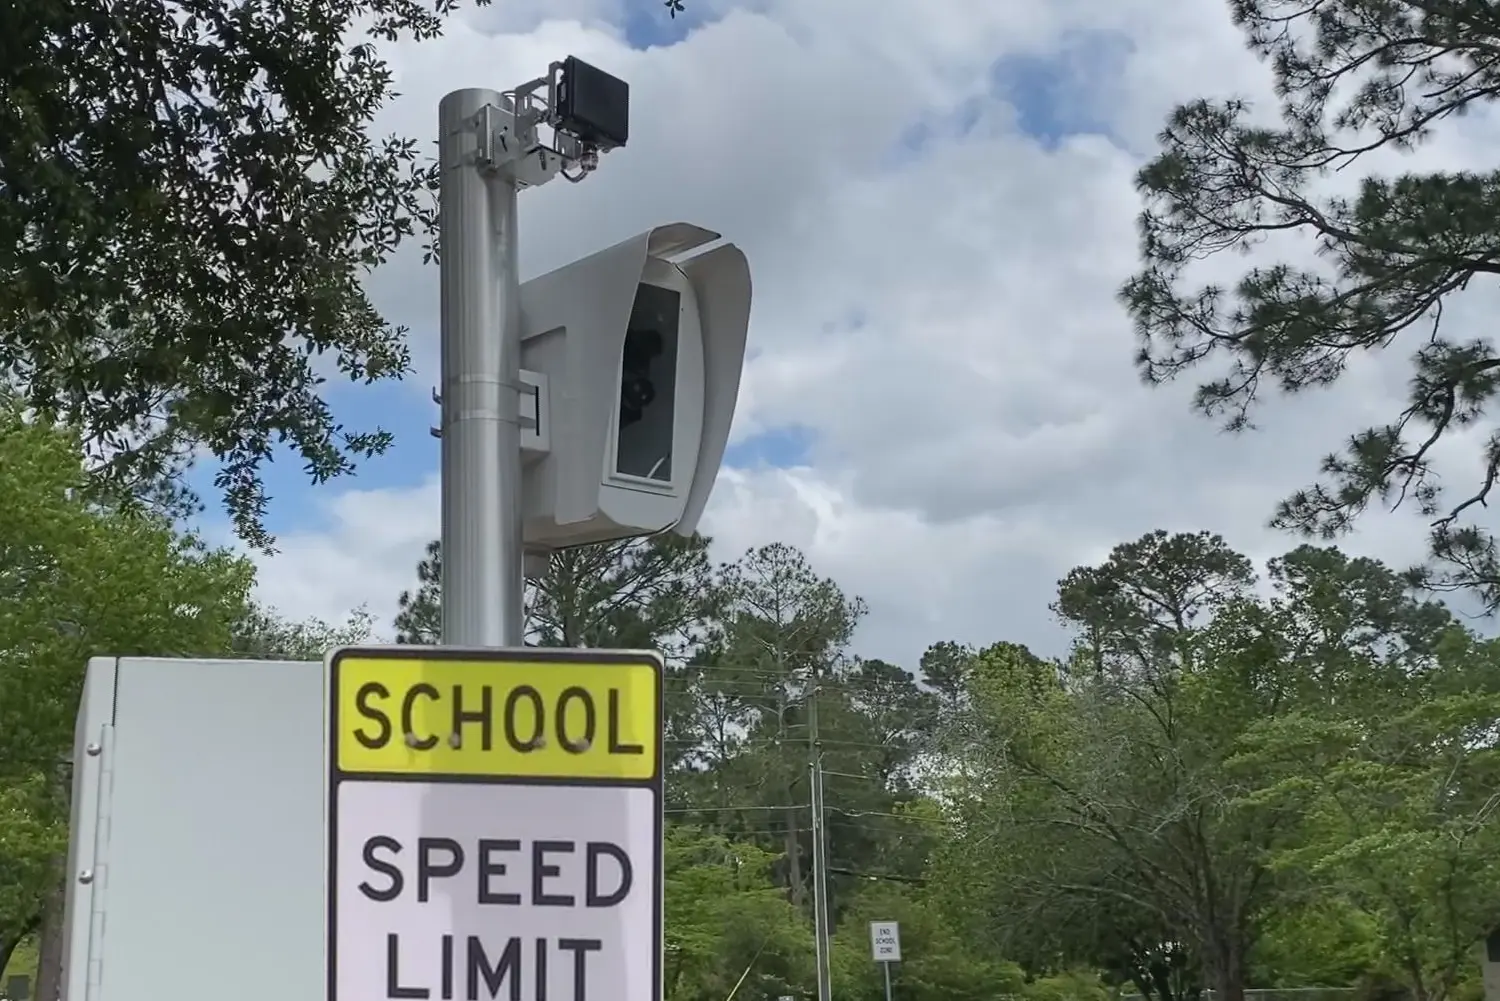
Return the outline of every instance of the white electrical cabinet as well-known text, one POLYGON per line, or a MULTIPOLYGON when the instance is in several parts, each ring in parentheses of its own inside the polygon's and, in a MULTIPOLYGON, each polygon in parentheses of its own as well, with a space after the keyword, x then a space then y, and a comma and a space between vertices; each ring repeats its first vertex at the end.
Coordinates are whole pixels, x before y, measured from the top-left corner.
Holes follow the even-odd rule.
POLYGON ((66 917, 64 1001, 316 1001, 325 995, 325 748, 324 675, 322 663, 115 658, 91 659, 75 735, 72 822, 66 917))

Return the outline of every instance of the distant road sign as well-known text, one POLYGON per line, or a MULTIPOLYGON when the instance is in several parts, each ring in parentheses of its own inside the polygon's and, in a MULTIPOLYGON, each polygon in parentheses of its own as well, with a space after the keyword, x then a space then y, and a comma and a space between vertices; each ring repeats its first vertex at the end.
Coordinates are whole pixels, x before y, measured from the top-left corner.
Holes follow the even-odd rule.
POLYGON ((654 653, 531 648, 485 651, 397 647, 344 649, 330 655, 328 1001, 439 999, 450 1001, 654 1001, 661 996, 662 896, 662 664, 654 653))
POLYGON ((885 963, 901 961, 901 949, 898 922, 871 922, 870 927, 872 957, 877 962, 885 963))

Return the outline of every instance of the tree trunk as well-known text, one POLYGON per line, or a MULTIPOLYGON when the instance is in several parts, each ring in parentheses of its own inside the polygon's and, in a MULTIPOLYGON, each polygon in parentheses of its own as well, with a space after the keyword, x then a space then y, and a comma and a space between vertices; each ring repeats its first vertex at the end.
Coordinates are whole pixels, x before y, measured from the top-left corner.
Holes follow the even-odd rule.
MULTIPOLYGON (((64 961, 64 924, 65 890, 63 881, 60 877, 44 902, 39 936, 38 965, 34 1001, 59 1001, 62 986, 64 961)), ((57 868, 60 876, 65 870, 66 863, 60 859, 57 868)))
POLYGON ((1132 973, 1129 978, 1131 983, 1136 987, 1142 998, 1146 1001, 1167 1001, 1155 997, 1155 990, 1154 985, 1150 978, 1142 974, 1132 973))
POLYGON ((1210 959, 1211 982, 1215 990, 1215 1001, 1244 1001, 1245 992, 1244 979, 1244 950, 1234 936, 1227 936, 1231 940, 1215 943, 1214 955, 1210 959))

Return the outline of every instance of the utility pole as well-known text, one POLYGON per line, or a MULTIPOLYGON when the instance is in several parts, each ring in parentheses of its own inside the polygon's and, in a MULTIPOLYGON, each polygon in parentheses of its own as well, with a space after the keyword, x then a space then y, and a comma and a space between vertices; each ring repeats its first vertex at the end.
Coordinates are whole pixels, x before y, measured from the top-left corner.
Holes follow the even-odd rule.
POLYGON ((822 756, 822 745, 819 737, 817 703, 818 687, 815 678, 809 696, 810 787, 811 793, 813 853, 814 913, 818 1001, 831 1001, 830 930, 827 895, 827 869, 822 756))
POLYGON ((494 149, 527 129, 514 100, 490 89, 463 89, 448 94, 439 104, 441 352, 442 641, 445 645, 495 647, 523 645, 522 472, 520 446, 520 319, 517 223, 517 177, 494 149))

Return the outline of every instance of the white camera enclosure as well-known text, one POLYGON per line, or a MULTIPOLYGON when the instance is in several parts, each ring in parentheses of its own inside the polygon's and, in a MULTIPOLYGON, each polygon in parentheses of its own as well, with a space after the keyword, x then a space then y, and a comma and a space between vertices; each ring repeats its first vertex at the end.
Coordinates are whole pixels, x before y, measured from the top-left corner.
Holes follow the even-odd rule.
POLYGON ((524 472, 525 544, 532 549, 551 549, 651 534, 673 528, 687 536, 696 529, 722 461, 737 400, 746 347, 751 295, 749 268, 744 253, 727 242, 702 251, 720 235, 688 223, 663 225, 521 285, 522 367, 546 378, 545 412, 539 416, 549 447, 524 472))

